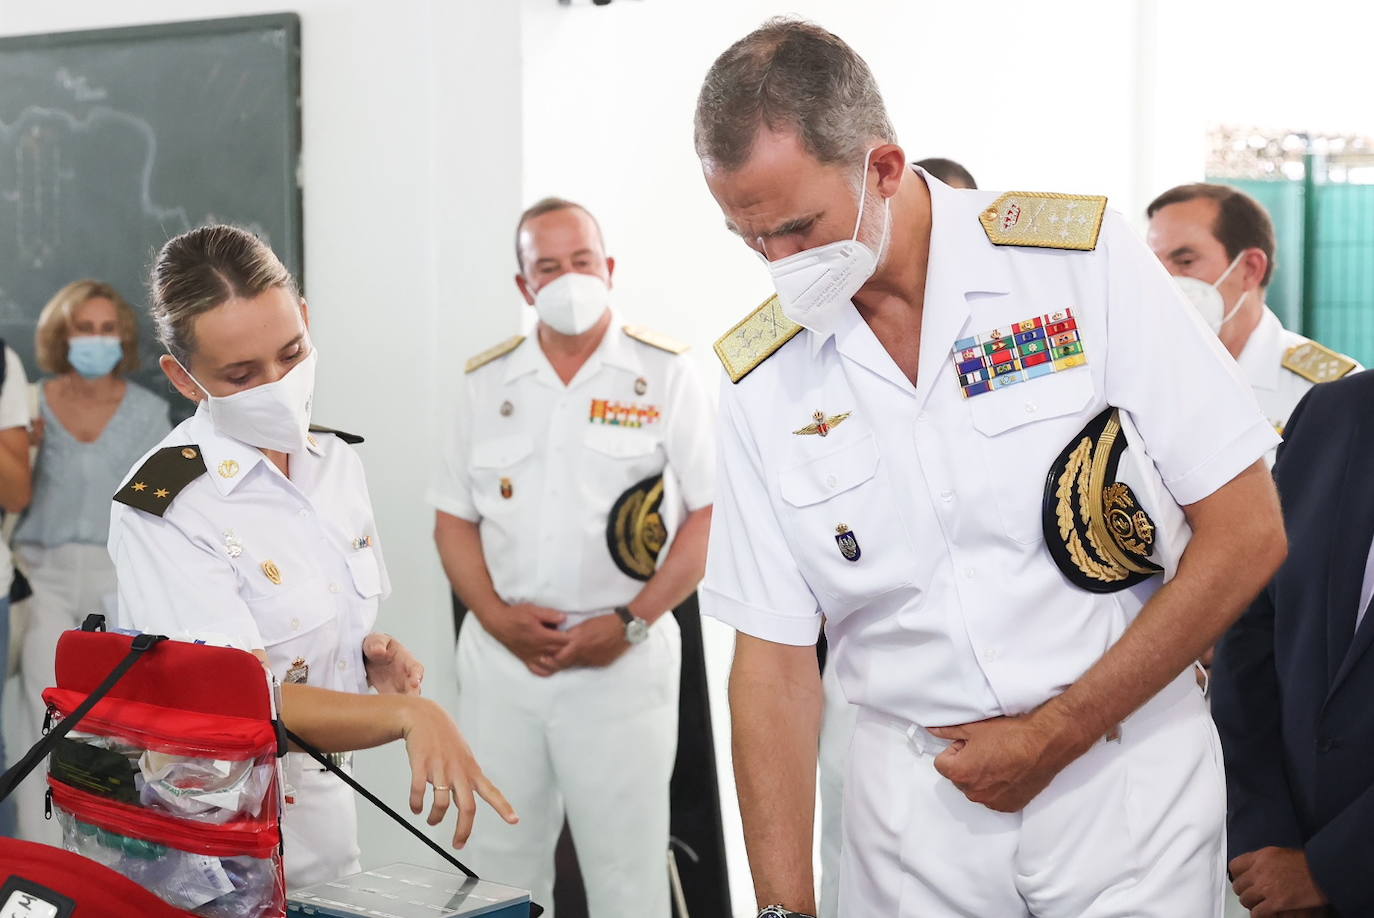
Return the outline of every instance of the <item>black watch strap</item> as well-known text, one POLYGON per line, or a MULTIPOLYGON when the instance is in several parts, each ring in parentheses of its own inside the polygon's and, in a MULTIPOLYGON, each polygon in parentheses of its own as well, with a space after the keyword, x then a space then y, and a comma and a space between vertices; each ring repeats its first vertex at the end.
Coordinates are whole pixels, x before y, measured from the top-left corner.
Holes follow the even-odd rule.
POLYGON ((613 611, 621 620, 624 624, 629 625, 634 621, 635 617, 627 606, 616 606, 613 611))

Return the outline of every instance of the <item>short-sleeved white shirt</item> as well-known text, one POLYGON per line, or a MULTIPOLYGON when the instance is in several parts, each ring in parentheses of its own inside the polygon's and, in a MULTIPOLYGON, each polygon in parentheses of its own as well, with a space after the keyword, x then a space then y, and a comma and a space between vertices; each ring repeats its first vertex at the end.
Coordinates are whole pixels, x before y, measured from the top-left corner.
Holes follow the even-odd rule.
MULTIPOLYGON (((307 684, 340 691, 361 692, 368 690, 361 648, 363 638, 373 629, 380 601, 391 591, 361 462, 354 450, 332 434, 314 434, 308 450, 292 456, 289 481, 259 450, 216 432, 204 407, 177 427, 155 448, 192 446, 200 451, 208 470, 175 495, 161 518, 115 501, 112 507, 109 547, 118 580, 118 625, 123 628, 179 636, 222 638, 245 649, 265 649, 273 674, 281 681, 297 681, 303 673, 307 684)), ((137 482, 141 462, 126 480, 137 482)))
POLYGON ((1048 469, 1071 438, 1108 405, 1128 410, 1169 491, 1185 506, 1208 496, 1262 456, 1278 439, 1220 342, 1198 320, 1158 262, 1115 213, 1107 216, 1094 252, 992 246, 977 219, 997 193, 954 190, 930 178, 933 220, 917 386, 906 379, 856 310, 846 308, 826 335, 804 330, 736 385, 722 382, 718 489, 702 603, 702 611, 761 639, 800 645, 815 641, 824 615, 839 676, 849 701, 926 727, 1030 711, 1077 680, 1120 636, 1158 585, 1158 578, 1117 593, 1093 594, 1072 585, 1053 563, 1042 535, 1042 494, 1048 469), (1066 311, 1074 318, 1086 363, 971 397, 964 396, 953 357, 956 341, 1066 311), (818 412, 851 415, 824 437, 795 434, 818 412))
MULTIPOLYGON (((15 352, 6 345, 4 349, 5 371, 4 383, 0 388, 0 430, 22 427, 27 428, 30 422, 30 403, 28 382, 22 362, 15 352)), ((0 589, 7 596, 13 576, 12 552, 8 543, 0 538, 0 589)))
POLYGON ((533 334, 508 354, 467 374, 451 425, 451 435, 428 499, 438 510, 478 524, 486 563, 497 594, 507 603, 531 602, 569 613, 601 613, 632 601, 644 584, 615 565, 607 540, 608 518, 618 498, 635 485, 662 473, 668 485, 662 507, 697 510, 713 503, 715 469, 713 424, 706 394, 687 357, 643 343, 627 334, 616 316, 596 350, 566 387, 559 379, 533 334))
MULTIPOLYGON (((1282 434, 1296 405, 1315 383, 1303 376, 1283 367, 1284 359, 1292 349, 1308 343, 1310 339, 1283 327, 1279 319, 1269 307, 1265 305, 1260 321, 1251 334, 1237 360, 1243 374, 1253 389, 1261 408, 1272 425, 1282 434)), ((1271 450, 1267 458, 1272 467, 1275 451, 1271 450)), ((1357 363, 1352 373, 1363 368, 1357 363)))

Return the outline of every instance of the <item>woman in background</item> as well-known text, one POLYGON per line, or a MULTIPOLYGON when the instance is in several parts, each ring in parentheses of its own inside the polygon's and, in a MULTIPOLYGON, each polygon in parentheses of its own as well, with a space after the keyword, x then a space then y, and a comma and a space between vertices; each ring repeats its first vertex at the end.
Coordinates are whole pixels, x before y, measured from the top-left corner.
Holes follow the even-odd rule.
MULTIPOLYGON (((34 592, 29 605, 29 623, 21 644, 21 715, 13 735, 22 749, 38 741, 44 709, 41 692, 54 683, 55 644, 63 631, 78 627, 89 612, 113 612, 115 573, 106 548, 110 516, 109 499, 134 463, 170 430, 167 402, 126 378, 139 367, 136 319, 132 308, 110 285, 94 280, 79 280, 64 286, 44 307, 37 323, 35 353, 39 369, 54 375, 38 384, 38 417, 33 426, 39 443, 32 500, 13 537, 18 556, 34 592)), ((60 838, 54 822, 44 822, 41 782, 28 782, 19 790, 19 836, 56 845, 60 838)))

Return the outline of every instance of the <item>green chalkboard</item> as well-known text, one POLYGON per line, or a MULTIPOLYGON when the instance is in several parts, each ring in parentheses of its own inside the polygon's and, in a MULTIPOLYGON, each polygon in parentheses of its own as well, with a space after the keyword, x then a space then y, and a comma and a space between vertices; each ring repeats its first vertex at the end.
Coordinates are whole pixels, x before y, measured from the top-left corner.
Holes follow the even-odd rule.
POLYGON ((0 335, 23 359, 32 379, 36 373, 33 338, 36 317, 53 293, 69 281, 89 276, 112 283, 140 313, 144 366, 138 378, 156 392, 167 393, 146 317, 147 273, 154 251, 171 236, 207 222, 229 222, 252 228, 265 237, 296 276, 303 279, 301 194, 298 179, 300 144, 300 26, 296 15, 274 15, 0 38, 0 335))

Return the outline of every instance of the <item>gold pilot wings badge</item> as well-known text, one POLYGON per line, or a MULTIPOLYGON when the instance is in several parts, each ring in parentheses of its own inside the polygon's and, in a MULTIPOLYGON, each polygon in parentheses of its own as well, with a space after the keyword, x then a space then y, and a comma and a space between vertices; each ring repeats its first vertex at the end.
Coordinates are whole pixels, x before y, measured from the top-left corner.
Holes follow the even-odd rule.
POLYGON ((851 412, 844 412, 840 414, 827 416, 824 411, 818 410, 813 413, 813 423, 794 431, 793 435, 818 435, 822 437, 827 437, 831 430, 850 417, 851 412))
POLYGON ((1096 247, 1107 203, 1106 196, 1077 195, 1033 192, 1009 192, 1002 195, 978 216, 990 242, 996 245, 1023 246, 1090 251, 1096 247))

